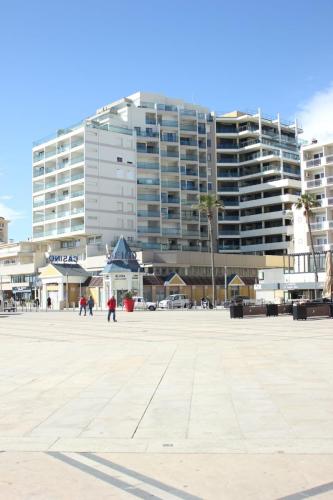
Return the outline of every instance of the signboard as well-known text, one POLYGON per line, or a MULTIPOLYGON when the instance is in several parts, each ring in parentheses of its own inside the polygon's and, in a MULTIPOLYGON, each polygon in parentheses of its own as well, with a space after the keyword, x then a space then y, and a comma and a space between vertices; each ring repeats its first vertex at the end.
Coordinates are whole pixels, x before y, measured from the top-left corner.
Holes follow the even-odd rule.
POLYGON ((78 256, 72 255, 50 255, 49 258, 49 262, 54 264, 58 263, 59 264, 68 264, 66 263, 72 264, 76 264, 78 261, 78 256))
POLYGON ((31 288, 29 287, 13 287, 12 290, 13 293, 22 292, 31 292, 31 288))
POLYGON ((124 274, 114 274, 113 277, 113 279, 118 280, 127 280, 127 276, 124 274))

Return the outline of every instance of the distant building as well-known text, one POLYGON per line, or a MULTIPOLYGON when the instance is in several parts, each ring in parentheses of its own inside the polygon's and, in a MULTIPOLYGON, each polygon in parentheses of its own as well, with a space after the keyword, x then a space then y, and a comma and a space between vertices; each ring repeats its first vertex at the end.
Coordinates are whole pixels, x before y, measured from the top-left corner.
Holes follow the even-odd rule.
POLYGON ((4 243, 8 243, 8 227, 9 221, 3 217, 0 217, 0 244, 4 243))

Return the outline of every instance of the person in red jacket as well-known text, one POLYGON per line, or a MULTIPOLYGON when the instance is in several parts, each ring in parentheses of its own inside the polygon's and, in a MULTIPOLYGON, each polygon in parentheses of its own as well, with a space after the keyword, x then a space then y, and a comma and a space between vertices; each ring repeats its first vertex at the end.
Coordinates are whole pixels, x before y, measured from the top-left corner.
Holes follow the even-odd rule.
POLYGON ((115 316, 116 310, 116 300, 113 294, 112 297, 108 300, 107 304, 108 308, 108 322, 110 321, 111 313, 113 317, 113 319, 114 323, 115 322, 117 321, 115 316))
POLYGON ((81 312, 84 311, 84 316, 86 316, 86 313, 87 301, 85 296, 81 296, 79 303, 80 307, 79 315, 81 315, 81 312))

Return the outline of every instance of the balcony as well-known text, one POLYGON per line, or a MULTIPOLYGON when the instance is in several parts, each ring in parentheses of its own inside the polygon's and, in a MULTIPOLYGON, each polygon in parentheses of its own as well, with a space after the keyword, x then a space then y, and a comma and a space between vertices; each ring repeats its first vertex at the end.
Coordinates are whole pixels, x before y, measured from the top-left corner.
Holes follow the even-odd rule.
POLYGON ((181 160, 184 161, 189 161, 196 162, 198 161, 198 157, 195 155, 185 154, 181 154, 180 157, 181 160))
POLYGON ((163 220, 178 220, 180 219, 180 215, 178 214, 173 214, 169 213, 169 214, 162 213, 162 216, 163 220))
POLYGON ((177 166, 162 166, 161 169, 162 173, 175 173, 179 174, 179 167, 177 166))
POLYGON ((71 198, 74 198, 79 197, 84 195, 84 191, 82 190, 78 191, 76 191, 71 193, 71 198))
POLYGON ((307 181, 307 187, 308 189, 313 188, 319 187, 323 185, 324 183, 324 179, 322 178, 318 179, 312 180, 311 181, 307 181))
POLYGON ((34 178, 37 177, 44 175, 44 167, 40 167, 38 168, 34 168, 33 175, 34 178))
POLYGON ((159 123, 161 127, 167 127, 178 128, 178 121, 174 120, 160 120, 159 123))
POLYGON ((186 109, 182 109, 181 111, 180 109, 180 114, 183 116, 191 116, 196 117, 196 110, 186 109))
POLYGON ((220 229, 219 232, 219 237, 230 236, 238 236, 240 235, 240 231, 239 230, 231 229, 220 229))
POLYGON ((82 145, 83 145, 84 141, 83 138, 78 140, 77 140, 71 143, 71 148, 73 149, 82 145))
POLYGON ((177 134, 161 134, 161 141, 164 142, 171 142, 175 143, 176 141, 178 144, 178 138, 177 134))
POLYGON ((160 212, 158 211, 152 211, 138 210, 137 213, 138 217, 153 218, 160 218, 160 212))
POLYGON ((138 233, 142 234, 143 233, 156 234, 160 234, 160 228, 158 227, 152 227, 142 226, 138 226, 138 233))
POLYGON ((198 142, 196 140, 192 139, 187 139, 181 138, 180 141, 180 145, 185 146, 199 147, 198 146, 198 142))
POLYGON ((61 185, 67 183, 71 181, 71 177, 69 176, 67 176, 60 179, 59 177, 57 184, 57 185, 61 185))
POLYGON ((162 197, 162 201, 161 199, 162 204, 178 204, 180 203, 180 199, 176 197, 170 197, 168 198, 162 197))
POLYGON ((159 163, 140 162, 139 162, 137 164, 137 168, 143 169, 154 170, 159 170, 159 163))
POLYGON ((146 131, 136 130, 136 135, 139 137, 145 137, 154 138, 158 138, 159 136, 158 132, 150 131, 146 131))
POLYGON ((189 125, 183 124, 180 125, 180 129, 181 131, 190 132, 197 132, 197 126, 195 125, 187 124, 189 125))
POLYGON ((307 168, 316 167, 321 165, 322 163, 322 158, 317 158, 312 160, 306 161, 305 166, 307 168))
POLYGON ((239 245, 227 244, 222 244, 224 245, 219 245, 219 246, 218 250, 223 252, 224 251, 240 251, 240 247, 239 245))
POLYGON ((219 222, 228 221, 239 221, 240 219, 238 215, 235 215, 219 214, 218 220, 219 222))
POLYGON ((72 225, 70 229, 71 232, 79 231, 83 231, 84 229, 84 224, 78 224, 76 225, 72 225))
POLYGON ((159 153, 159 149, 157 148, 148 148, 144 146, 141 146, 137 145, 137 152, 141 154, 151 154, 158 155, 159 153))
POLYGON ((199 238, 200 236, 199 230, 183 230, 182 233, 183 237, 194 237, 199 238))
POLYGON ((223 186, 218 186, 218 192, 239 192, 239 188, 235 186, 225 186, 221 185, 223 186))
POLYGON ((45 155, 44 152, 33 156, 33 163, 36 163, 44 160, 45 159, 45 155))
POLYGON ((138 197, 138 201, 154 201, 159 202, 160 200, 160 195, 158 194, 140 194, 139 192, 138 197))
POLYGON ((180 228, 162 228, 162 235, 165 236, 180 236, 180 228))
POLYGON ((160 184, 160 183, 159 179, 147 178, 140 178, 142 179, 137 179, 137 184, 140 185, 151 185, 156 186, 160 184))
POLYGON ((161 150, 161 156, 164 157, 178 158, 179 156, 179 155, 178 151, 173 151, 161 150))
POLYGON ((161 186, 163 188, 174 189, 178 190, 180 188, 179 183, 180 182, 172 181, 163 181, 162 179, 161 186))

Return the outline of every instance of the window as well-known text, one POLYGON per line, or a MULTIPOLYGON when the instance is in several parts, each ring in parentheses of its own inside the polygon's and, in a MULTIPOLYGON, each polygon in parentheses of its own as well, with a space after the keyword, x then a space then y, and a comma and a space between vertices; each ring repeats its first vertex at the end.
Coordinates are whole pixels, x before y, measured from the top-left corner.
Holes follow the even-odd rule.
POLYGON ((122 170, 117 168, 116 172, 116 176, 119 178, 123 177, 122 176, 122 170))
POLYGON ((117 162, 118 162, 122 163, 123 162, 123 158, 121 157, 117 157, 117 162))

